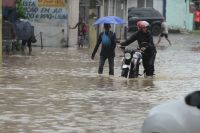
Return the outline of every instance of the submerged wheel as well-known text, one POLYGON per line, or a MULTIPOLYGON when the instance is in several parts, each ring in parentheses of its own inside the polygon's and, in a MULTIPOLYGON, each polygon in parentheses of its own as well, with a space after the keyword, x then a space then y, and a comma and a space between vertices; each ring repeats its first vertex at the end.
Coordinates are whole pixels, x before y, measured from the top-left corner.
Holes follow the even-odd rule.
POLYGON ((137 78, 139 74, 139 63, 138 65, 137 63, 136 68, 137 69, 133 70, 133 67, 130 72, 129 78, 137 78))
POLYGON ((127 78, 129 69, 127 68, 123 68, 121 73, 121 77, 123 77, 127 78))
POLYGON ((151 30, 152 34, 152 35, 157 36, 160 34, 161 30, 161 26, 157 24, 153 25, 151 30))

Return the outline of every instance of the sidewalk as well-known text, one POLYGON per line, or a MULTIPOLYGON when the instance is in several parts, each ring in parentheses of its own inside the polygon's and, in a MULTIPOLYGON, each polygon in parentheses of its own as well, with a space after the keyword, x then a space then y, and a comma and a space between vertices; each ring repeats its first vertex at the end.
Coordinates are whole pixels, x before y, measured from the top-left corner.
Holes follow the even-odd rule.
POLYGON ((190 32, 193 34, 200 34, 200 30, 194 30, 190 32))

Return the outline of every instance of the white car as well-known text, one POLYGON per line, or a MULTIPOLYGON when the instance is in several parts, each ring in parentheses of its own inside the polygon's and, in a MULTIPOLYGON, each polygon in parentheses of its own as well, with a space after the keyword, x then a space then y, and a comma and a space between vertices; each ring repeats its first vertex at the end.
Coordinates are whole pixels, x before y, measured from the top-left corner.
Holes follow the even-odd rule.
POLYGON ((200 91, 196 91, 188 95, 183 99, 177 101, 173 101, 165 103, 166 104, 159 105, 150 110, 150 112, 148 116, 144 121, 141 131, 141 133, 200 133, 200 91))

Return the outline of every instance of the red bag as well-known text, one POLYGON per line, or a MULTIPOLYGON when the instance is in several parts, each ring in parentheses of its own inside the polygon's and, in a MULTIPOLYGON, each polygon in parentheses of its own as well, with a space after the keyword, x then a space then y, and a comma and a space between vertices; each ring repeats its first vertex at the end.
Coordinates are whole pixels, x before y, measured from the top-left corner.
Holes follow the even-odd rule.
POLYGON ((85 33, 89 32, 88 31, 88 29, 85 23, 82 28, 82 32, 85 33))

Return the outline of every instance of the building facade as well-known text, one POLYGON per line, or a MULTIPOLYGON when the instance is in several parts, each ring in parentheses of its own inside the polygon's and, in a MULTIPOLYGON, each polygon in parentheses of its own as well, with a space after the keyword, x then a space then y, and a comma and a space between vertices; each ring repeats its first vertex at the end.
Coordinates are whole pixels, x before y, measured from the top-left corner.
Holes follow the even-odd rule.
POLYGON ((42 0, 44 1, 36 0, 23 0, 23 7, 25 8, 26 16, 34 27, 35 31, 35 34, 38 41, 35 45, 41 45, 41 41, 40 41, 42 38, 42 45, 44 46, 59 47, 66 46, 67 44, 67 40, 68 26, 67 28, 68 22, 68 9, 67 5, 68 5, 67 1, 63 0, 61 0, 57 1, 57 0, 48 1, 42 0))
MULTIPOLYGON (((114 15, 120 17, 125 20, 127 20, 128 16, 127 15, 127 0, 76 0, 76 2, 73 0, 68 0, 69 5, 69 24, 70 26, 74 26, 78 21, 78 18, 81 17, 87 24, 89 28, 89 44, 91 45, 95 45, 97 36, 103 29, 102 25, 98 26, 93 26, 93 24, 97 19, 101 17, 106 16, 114 15), (79 4, 79 6, 76 5, 79 4)), ((112 25, 112 30, 116 32, 117 36, 117 38, 123 38, 124 34, 124 28, 126 25, 119 26, 117 25, 112 25)), ((77 30, 69 29, 70 33, 69 34, 69 40, 70 44, 76 44, 77 40, 77 30)))
POLYGON ((192 9, 194 4, 196 10, 198 6, 199 8, 200 2, 200 0, 128 0, 128 8, 133 7, 139 8, 140 7, 151 7, 157 10, 165 17, 170 29, 180 30, 183 29, 188 30, 190 31, 194 29, 194 24, 193 17, 194 17, 192 9))
POLYGON ((180 29, 189 30, 189 31, 193 30, 193 14, 190 10, 190 6, 191 2, 190 0, 167 0, 166 3, 166 20, 168 24, 170 29, 180 29))

